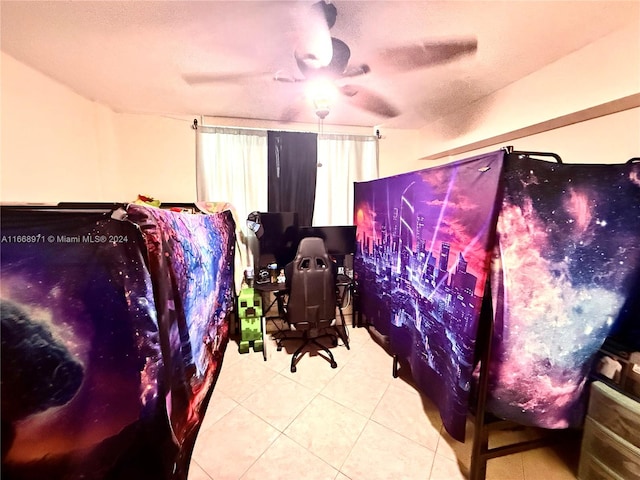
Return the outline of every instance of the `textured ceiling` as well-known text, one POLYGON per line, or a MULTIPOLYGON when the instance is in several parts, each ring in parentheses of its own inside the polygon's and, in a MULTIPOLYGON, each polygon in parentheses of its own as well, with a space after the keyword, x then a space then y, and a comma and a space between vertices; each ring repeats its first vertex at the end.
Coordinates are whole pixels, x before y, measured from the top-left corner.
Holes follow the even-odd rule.
MULTIPOLYGON (((308 82, 285 83, 272 79, 276 75, 301 78, 293 53, 309 33, 309 1, 45 1, 1 1, 1 48, 5 53, 64 84, 86 98, 105 104, 117 112, 217 116, 271 120, 291 119, 313 123, 317 120, 303 94, 308 82)), ((351 49, 351 65, 367 64, 372 70, 367 74, 341 81, 381 97, 400 113, 392 119, 357 107, 356 97, 338 96, 325 123, 364 126, 382 125, 394 128, 418 128, 481 98, 640 18, 640 2, 636 1, 353 1, 335 1, 337 20, 330 34, 344 41, 351 49), (388 67, 391 59, 382 54, 387 48, 462 38, 477 38, 477 51, 447 63, 405 71, 388 67)))

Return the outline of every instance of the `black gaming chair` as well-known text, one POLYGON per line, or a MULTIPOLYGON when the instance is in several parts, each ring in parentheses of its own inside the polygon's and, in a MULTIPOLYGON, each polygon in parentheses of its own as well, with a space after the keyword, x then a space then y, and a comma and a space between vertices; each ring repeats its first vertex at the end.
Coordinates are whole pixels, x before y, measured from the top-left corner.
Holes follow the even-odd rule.
POLYGON ((300 241, 295 258, 286 268, 287 282, 290 286, 289 298, 285 310, 285 318, 291 329, 302 332, 303 343, 293 354, 291 362, 291 372, 295 372, 298 358, 306 346, 312 343, 328 354, 332 368, 336 369, 337 365, 330 350, 317 340, 323 337, 330 337, 334 346, 337 346, 337 336, 331 330, 336 324, 336 285, 335 268, 327 253, 323 240, 316 237, 307 237, 300 241))

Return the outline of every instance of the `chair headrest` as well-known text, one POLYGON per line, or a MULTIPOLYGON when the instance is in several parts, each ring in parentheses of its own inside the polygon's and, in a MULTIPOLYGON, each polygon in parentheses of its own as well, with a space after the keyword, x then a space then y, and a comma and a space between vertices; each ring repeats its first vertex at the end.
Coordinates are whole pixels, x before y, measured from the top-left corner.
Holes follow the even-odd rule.
POLYGON ((324 242, 321 238, 317 237, 304 237, 300 242, 297 251, 296 255, 296 259, 299 259, 299 257, 320 256, 326 256, 327 254, 326 248, 324 242))

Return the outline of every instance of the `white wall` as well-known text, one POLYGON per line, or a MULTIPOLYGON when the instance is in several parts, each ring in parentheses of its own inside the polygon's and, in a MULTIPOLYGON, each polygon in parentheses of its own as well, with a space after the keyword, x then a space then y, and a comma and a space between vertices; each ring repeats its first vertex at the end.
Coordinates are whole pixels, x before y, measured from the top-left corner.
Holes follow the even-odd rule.
MULTIPOLYGON (((238 118, 217 117, 211 116, 198 117, 198 121, 206 125, 235 127, 265 129, 289 131, 318 132, 318 124, 296 123, 285 123, 273 121, 238 118)), ((366 127, 342 126, 324 124, 323 131, 328 134, 331 133, 338 133, 358 135, 373 135, 373 129, 366 127)))
POLYGON ((418 170, 470 157, 502 148, 511 145, 515 150, 526 151, 549 152, 559 154, 564 163, 623 163, 631 158, 640 156, 640 107, 628 110, 532 135, 520 138, 504 143, 499 143, 453 155, 445 156, 436 160, 417 160, 418 170))
POLYGON ((190 127, 191 118, 167 118, 158 116, 119 114, 97 103, 84 98, 2 52, 0 78, 0 201, 54 203, 61 201, 133 201, 139 193, 150 195, 165 201, 187 202, 195 200, 195 133, 190 127))
POLYGON ((116 114, 116 130, 119 143, 119 164, 118 181, 125 196, 125 200, 134 200, 138 194, 148 195, 165 202, 196 202, 195 132, 191 127, 194 117, 163 117, 148 115, 116 114))
POLYGON ((379 142, 379 172, 381 177, 385 177, 395 175, 401 173, 425 168, 418 159, 421 154, 421 139, 419 130, 406 130, 390 129, 380 128, 381 138, 379 142))
POLYGON ((1 166, 1 201, 48 202, 62 200, 105 200, 110 193, 111 184, 110 171, 102 171, 101 165, 113 160, 114 141, 111 112, 106 108, 82 98, 67 88, 16 61, 3 53, 1 75, 1 116, 2 120, 0 156, 1 166))

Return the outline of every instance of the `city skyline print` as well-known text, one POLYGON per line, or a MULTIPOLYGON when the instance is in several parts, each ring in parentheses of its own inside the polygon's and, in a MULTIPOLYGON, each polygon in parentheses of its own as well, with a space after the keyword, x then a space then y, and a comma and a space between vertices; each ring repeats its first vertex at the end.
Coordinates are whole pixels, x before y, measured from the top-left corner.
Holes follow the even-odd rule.
POLYGON ((497 215, 498 188, 503 164, 504 151, 497 151, 450 164, 368 182, 355 183, 354 222, 357 227, 358 249, 353 266, 358 277, 361 309, 368 321, 382 334, 388 336, 392 352, 409 364, 416 384, 438 406, 445 428, 456 439, 463 441, 472 377, 475 346, 481 304, 488 272, 497 215))

